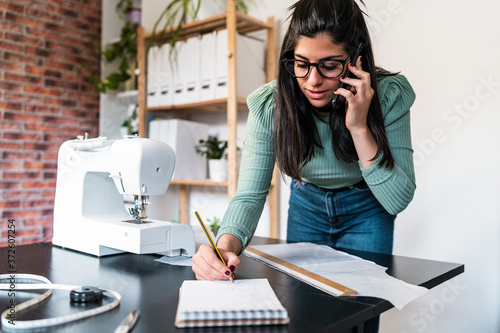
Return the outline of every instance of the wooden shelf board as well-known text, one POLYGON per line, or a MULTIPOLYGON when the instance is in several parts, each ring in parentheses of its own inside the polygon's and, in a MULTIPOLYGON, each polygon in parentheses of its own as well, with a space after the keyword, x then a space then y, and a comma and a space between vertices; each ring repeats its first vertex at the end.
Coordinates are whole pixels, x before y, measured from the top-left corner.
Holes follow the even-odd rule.
MULTIPOLYGON (((210 33, 217 30, 226 29, 226 21, 227 15, 224 13, 219 15, 202 20, 198 20, 190 23, 184 24, 181 29, 178 37, 179 41, 196 35, 210 33)), ((265 22, 258 20, 239 11, 236 11, 236 25, 238 33, 244 34, 264 29, 272 29, 271 25, 265 22)), ((164 42, 164 40, 168 40, 175 30, 171 29, 168 29, 164 31, 155 33, 156 42, 164 42)), ((153 34, 145 34, 145 39, 149 39, 153 34)))
POLYGON ((242 34, 251 32, 264 29, 273 29, 273 26, 267 22, 261 21, 250 16, 239 11, 236 11, 237 29, 238 33, 242 34))
MULTIPOLYGON (((228 182, 213 182, 208 179, 206 180, 172 180, 169 184, 178 185, 199 186, 220 186, 225 187, 223 186, 228 186, 228 182)), ((273 181, 270 186, 273 187, 277 186, 277 183, 273 181)))
POLYGON ((169 183, 176 185, 188 185, 192 186, 196 185, 201 186, 228 186, 228 182, 213 182, 208 179, 206 180, 173 180, 169 183))
MULTIPOLYGON (((227 98, 223 98, 223 99, 185 104, 177 105, 166 106, 152 107, 146 107, 145 110, 148 111, 160 112, 183 113, 215 112, 227 111, 227 98)), ((246 99, 242 97, 238 97, 237 100, 238 105, 238 109, 247 109, 246 99)))

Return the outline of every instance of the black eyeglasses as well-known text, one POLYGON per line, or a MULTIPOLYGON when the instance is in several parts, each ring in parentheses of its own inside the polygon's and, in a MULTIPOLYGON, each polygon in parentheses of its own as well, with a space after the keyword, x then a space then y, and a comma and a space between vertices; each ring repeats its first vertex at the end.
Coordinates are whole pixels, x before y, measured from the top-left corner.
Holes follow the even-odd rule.
POLYGON ((287 59, 282 61, 282 62, 289 74, 296 78, 303 78, 307 76, 310 72, 311 66, 315 66, 319 74, 325 78, 337 78, 343 73, 349 57, 345 58, 347 59, 341 60, 326 59, 316 63, 309 63, 302 60, 294 59, 287 59))

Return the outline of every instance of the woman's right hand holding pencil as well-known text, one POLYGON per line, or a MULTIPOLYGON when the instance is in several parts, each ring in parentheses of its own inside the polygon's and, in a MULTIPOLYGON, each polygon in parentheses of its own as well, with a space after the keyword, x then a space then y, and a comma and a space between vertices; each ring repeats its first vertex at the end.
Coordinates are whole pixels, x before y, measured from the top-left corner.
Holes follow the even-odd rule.
POLYGON ((227 266, 223 264, 214 251, 211 246, 207 244, 201 245, 196 254, 192 257, 194 265, 193 265, 192 269, 198 280, 230 280, 234 277, 233 272, 239 264, 240 260, 237 254, 241 251, 242 245, 238 238, 229 234, 224 234, 219 239, 217 243, 217 248, 226 262, 227 266))

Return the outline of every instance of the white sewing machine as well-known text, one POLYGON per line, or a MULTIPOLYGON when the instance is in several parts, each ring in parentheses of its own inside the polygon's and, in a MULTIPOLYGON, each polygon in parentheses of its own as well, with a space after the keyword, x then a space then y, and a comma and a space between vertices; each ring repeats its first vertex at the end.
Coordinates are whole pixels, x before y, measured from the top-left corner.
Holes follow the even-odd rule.
POLYGON ((128 137, 116 140, 101 138, 88 139, 87 135, 74 140, 67 141, 61 145, 59 152, 54 214, 53 237, 53 244, 98 256, 108 255, 123 252, 130 252, 138 254, 155 253, 172 256, 183 254, 191 257, 195 251, 195 243, 193 229, 188 225, 150 219, 144 215, 149 196, 164 194, 168 187, 175 167, 175 154, 167 144, 153 140, 135 137, 128 137), (127 212, 124 202, 124 195, 132 195, 134 202, 127 212))

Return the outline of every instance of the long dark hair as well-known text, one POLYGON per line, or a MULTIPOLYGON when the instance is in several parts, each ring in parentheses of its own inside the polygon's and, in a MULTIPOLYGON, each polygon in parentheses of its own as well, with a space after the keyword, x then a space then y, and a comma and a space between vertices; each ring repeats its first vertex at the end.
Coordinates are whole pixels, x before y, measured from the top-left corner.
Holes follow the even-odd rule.
MULTIPOLYGON (((288 9, 293 11, 289 27, 284 38, 281 50, 279 64, 285 59, 293 59, 295 47, 300 37, 313 38, 322 33, 327 33, 333 42, 340 44, 352 59, 360 43, 364 43, 361 53, 363 70, 369 72, 371 77, 371 86, 375 92, 369 110, 367 118, 367 125, 373 136, 378 148, 374 160, 382 154, 380 165, 391 168, 395 165, 385 131, 383 116, 377 89, 377 78, 394 74, 374 66, 374 59, 368 29, 363 16, 364 14, 354 0, 300 0, 288 9)), ((314 150, 322 147, 314 118, 313 108, 298 86, 297 80, 288 73, 284 66, 280 66, 278 71, 276 105, 274 116, 274 147, 277 163, 282 172, 296 179, 300 179, 303 166, 314 156, 314 150)), ((332 133, 332 145, 337 158, 346 162, 356 162, 358 158, 352 138, 345 124, 346 112, 332 110, 330 114, 329 123, 332 133)))

